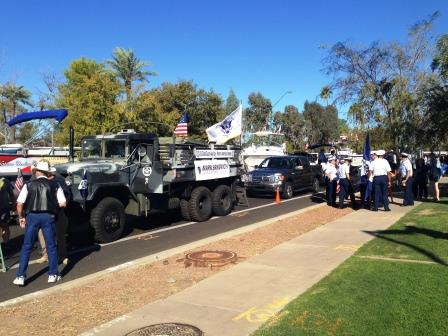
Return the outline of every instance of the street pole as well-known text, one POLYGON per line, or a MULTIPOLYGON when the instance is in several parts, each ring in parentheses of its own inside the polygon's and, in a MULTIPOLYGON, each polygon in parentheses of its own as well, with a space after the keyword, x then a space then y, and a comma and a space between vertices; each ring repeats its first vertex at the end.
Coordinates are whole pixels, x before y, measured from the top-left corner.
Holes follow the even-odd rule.
POLYGON ((270 120, 273 116, 274 110, 273 110, 276 105, 288 94, 292 94, 292 91, 288 90, 289 91, 285 91, 280 97, 272 106, 271 110, 271 114, 268 114, 266 122, 266 127, 269 127, 270 125, 270 120))

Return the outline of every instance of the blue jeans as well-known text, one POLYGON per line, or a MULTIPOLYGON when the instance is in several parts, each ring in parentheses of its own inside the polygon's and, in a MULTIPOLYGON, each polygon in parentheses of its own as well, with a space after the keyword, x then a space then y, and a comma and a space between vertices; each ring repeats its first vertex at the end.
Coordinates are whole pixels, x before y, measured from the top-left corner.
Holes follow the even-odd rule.
POLYGON ((37 239, 38 230, 42 229, 46 245, 49 264, 48 275, 59 275, 58 266, 58 259, 57 246, 55 240, 55 215, 48 213, 30 213, 26 215, 26 222, 23 246, 21 251, 19 263, 20 263, 17 276, 26 276, 27 269, 31 252, 37 239))

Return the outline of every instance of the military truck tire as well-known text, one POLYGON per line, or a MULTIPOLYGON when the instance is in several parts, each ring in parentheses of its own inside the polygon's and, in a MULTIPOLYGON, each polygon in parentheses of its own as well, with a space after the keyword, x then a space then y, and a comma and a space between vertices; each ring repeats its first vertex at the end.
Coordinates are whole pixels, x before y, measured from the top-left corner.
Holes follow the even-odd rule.
POLYGON ((216 188, 215 188, 212 194, 212 203, 213 213, 218 216, 224 216, 228 215, 231 211, 233 207, 233 200, 231 188, 226 185, 220 185, 216 188))
POLYGON ((286 182, 283 187, 282 195, 282 199, 289 199, 293 197, 293 188, 291 183, 290 182, 286 182))
POLYGON ((189 212, 192 220, 199 222, 206 221, 211 217, 212 211, 212 194, 209 189, 203 186, 199 186, 192 191, 190 200, 189 201, 189 212))
POLYGON ((190 221, 191 219, 191 217, 189 207, 189 201, 185 200, 186 199, 181 199, 180 203, 180 207, 181 215, 184 220, 190 221))
POLYGON ((125 225, 125 213, 123 204, 117 199, 112 197, 108 197, 101 200, 91 212, 90 221, 92 227, 95 233, 95 241, 102 243, 108 243, 119 239, 123 232, 125 225))

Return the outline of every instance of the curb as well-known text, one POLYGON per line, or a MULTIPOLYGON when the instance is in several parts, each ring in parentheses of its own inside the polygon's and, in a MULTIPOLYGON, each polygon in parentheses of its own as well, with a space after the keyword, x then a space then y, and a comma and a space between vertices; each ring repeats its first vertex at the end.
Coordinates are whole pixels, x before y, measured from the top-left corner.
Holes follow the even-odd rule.
POLYGON ((7 307, 32 300, 38 298, 82 286, 95 280, 106 276, 114 272, 126 269, 131 269, 165 259, 177 254, 190 250, 215 241, 228 238, 240 234, 248 232, 286 218, 292 217, 297 215, 327 205, 323 202, 312 206, 259 222, 252 224, 230 231, 225 232, 190 243, 173 248, 159 253, 154 254, 131 261, 115 266, 106 269, 68 282, 57 285, 57 286, 27 294, 16 298, 0 302, 0 308, 7 307))

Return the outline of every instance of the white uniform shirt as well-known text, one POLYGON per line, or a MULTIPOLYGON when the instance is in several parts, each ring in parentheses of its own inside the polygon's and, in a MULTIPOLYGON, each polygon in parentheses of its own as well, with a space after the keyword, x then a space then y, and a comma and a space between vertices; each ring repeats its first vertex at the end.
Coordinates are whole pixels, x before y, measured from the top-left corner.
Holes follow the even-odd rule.
POLYGON ((337 174, 340 179, 344 178, 348 178, 349 176, 350 168, 348 164, 344 163, 339 166, 337 170, 337 174))
POLYGON ((390 165, 388 161, 382 158, 376 158, 378 159, 372 161, 369 169, 373 174, 373 176, 387 176, 388 172, 392 171, 390 165))
POLYGON ((409 159, 404 159, 402 163, 404 170, 403 169, 403 174, 402 178, 406 178, 408 172, 409 172, 411 177, 413 176, 413 170, 412 165, 409 159))
MULTIPOLYGON (((25 184, 21 190, 17 199, 17 203, 22 203, 23 205, 26 201, 28 193, 27 186, 27 184, 25 184)), ((63 191, 61 187, 58 187, 57 190, 57 194, 56 194, 59 205, 66 203, 66 199, 63 191)), ((44 176, 40 176, 36 178, 47 178, 44 176)))
POLYGON ((336 167, 332 164, 327 164, 325 171, 326 176, 328 177, 330 181, 331 181, 335 179, 337 175, 337 171, 336 167))

